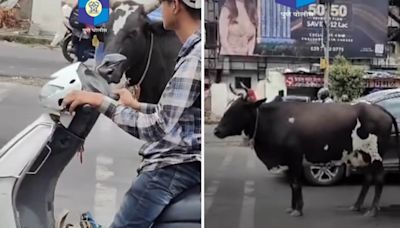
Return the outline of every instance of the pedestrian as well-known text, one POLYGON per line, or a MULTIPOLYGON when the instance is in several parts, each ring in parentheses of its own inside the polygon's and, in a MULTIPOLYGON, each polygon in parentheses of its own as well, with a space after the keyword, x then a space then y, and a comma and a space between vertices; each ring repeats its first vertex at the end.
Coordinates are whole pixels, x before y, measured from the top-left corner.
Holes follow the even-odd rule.
POLYGON ((341 101, 346 103, 351 101, 348 95, 347 94, 343 94, 341 98, 341 101))
POLYGON ((201 180, 201 64, 202 59, 201 52, 202 46, 200 28, 201 30, 201 0, 160 0, 164 27, 169 30, 174 30, 183 45, 178 56, 175 73, 168 83, 158 104, 139 103, 126 88, 116 91, 120 98, 117 102, 101 94, 82 91, 71 92, 64 100, 63 105, 70 106, 71 113, 78 106, 85 104, 91 105, 110 118, 123 129, 135 137, 147 141, 138 153, 144 158, 138 170, 138 177, 126 193, 119 211, 114 218, 111 228, 149 228, 163 210, 178 194, 199 184, 201 180))

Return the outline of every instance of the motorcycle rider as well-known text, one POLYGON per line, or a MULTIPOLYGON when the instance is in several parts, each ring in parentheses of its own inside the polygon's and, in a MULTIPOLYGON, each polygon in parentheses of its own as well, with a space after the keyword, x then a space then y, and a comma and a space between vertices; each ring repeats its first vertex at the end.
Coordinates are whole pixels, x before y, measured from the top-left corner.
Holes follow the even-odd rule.
POLYGON ((139 150, 144 159, 138 170, 138 176, 124 197, 120 210, 116 215, 111 226, 113 228, 127 228, 131 227, 140 228, 147 228, 151 225, 166 206, 180 193, 199 184, 201 180, 201 107, 201 63, 202 59, 201 52, 202 47, 201 38, 201 0, 160 0, 162 11, 164 27, 175 32, 183 44, 178 56, 175 73, 168 83, 158 104, 139 103, 126 88, 117 91, 120 98, 117 102, 101 94, 82 91, 73 92, 64 99, 63 104, 70 107, 71 113, 78 105, 90 104, 109 117, 124 130, 138 138, 148 142, 139 150))
POLYGON ((80 22, 79 19, 79 14, 78 1, 75 1, 74 4, 71 14, 69 18, 69 22, 72 28, 73 28, 72 35, 72 41, 73 51, 76 55, 79 62, 83 62, 87 60, 88 58, 86 51, 92 48, 92 34, 89 32, 85 32, 86 25, 80 22))
POLYGON ((318 100, 319 102, 324 103, 332 103, 333 101, 331 97, 330 96, 330 92, 328 88, 324 87, 325 88, 321 88, 318 92, 317 94, 318 100))

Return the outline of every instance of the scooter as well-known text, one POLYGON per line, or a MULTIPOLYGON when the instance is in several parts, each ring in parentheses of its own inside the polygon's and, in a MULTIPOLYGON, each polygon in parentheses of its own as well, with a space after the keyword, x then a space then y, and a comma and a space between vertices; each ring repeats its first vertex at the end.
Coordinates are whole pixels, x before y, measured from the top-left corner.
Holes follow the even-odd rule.
MULTIPOLYGON (((62 69, 52 75, 50 81, 42 87, 39 97, 40 103, 49 110, 28 126, 4 146, 0 151, 0 227, 11 228, 56 228, 56 220, 54 216, 54 198, 57 182, 64 169, 84 144, 86 138, 95 124, 100 114, 96 109, 88 105, 78 107, 73 117, 67 113, 61 105, 65 95, 74 90, 83 90, 97 92, 113 97, 110 87, 105 80, 99 76, 89 67, 82 63, 77 62, 62 69)), ((200 186, 196 186, 177 197, 161 214, 153 226, 155 228, 201 228, 201 213, 200 186)))

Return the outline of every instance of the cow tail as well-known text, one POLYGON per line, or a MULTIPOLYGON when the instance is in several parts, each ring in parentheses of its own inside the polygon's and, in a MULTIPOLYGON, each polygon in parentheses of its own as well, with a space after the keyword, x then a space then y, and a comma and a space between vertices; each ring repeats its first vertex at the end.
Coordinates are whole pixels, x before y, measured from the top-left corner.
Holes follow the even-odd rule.
MULTIPOLYGON (((375 105, 377 106, 382 110, 389 115, 392 120, 392 123, 395 130, 396 138, 396 143, 397 147, 395 148, 398 148, 400 144, 399 129, 396 119, 390 112, 381 106, 379 105, 375 105)), ((398 149, 396 149, 399 161, 399 169, 400 167, 400 150, 398 149)))
POLYGON ((398 149, 400 144, 399 133, 399 128, 395 117, 389 112, 385 109, 386 111, 390 116, 392 120, 393 125, 395 130, 396 138, 396 150, 398 155, 399 165, 399 169, 400 167, 400 150, 398 149))

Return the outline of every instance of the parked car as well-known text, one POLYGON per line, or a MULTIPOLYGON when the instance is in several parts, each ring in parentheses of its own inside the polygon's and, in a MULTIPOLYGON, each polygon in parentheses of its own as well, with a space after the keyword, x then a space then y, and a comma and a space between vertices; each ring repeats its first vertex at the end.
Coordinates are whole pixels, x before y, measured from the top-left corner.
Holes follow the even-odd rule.
MULTIPOLYGON (((353 168, 349 168, 345 165, 339 166, 334 165, 334 164, 318 165, 311 164, 305 161, 304 164, 304 168, 303 172, 305 180, 310 184, 324 186, 333 185, 338 183, 348 176, 359 173, 357 169, 353 168)), ((396 118, 398 126, 400 122, 400 89, 389 89, 375 92, 358 99, 354 102, 365 102, 380 105, 391 113, 396 118)), ((383 164, 384 168, 387 173, 395 173, 400 171, 399 166, 399 159, 397 154, 400 149, 395 143, 395 135, 393 130, 392 139, 392 143, 390 148, 383 158, 383 164)), ((300 101, 295 99, 284 99, 284 101, 300 101)), ((282 167, 281 172, 288 168, 286 167, 282 167)), ((302 101, 306 103, 310 101, 302 101)))

